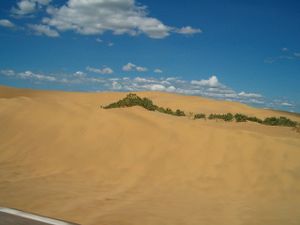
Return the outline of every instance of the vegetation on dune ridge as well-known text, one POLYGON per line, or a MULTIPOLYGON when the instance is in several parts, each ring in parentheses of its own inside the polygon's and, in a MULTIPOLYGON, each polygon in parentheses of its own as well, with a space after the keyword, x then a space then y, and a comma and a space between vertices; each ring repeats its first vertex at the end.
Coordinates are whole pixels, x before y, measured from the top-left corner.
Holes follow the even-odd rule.
POLYGON ((266 118, 263 122, 263 124, 265 124, 273 126, 282 126, 295 127, 297 126, 297 122, 291 120, 285 117, 278 117, 280 118, 273 117, 270 117, 266 118))
POLYGON ((194 117, 194 119, 206 119, 206 115, 203 113, 198 113, 200 114, 195 114, 194 117))
POLYGON ((233 114, 229 113, 225 114, 210 114, 208 118, 208 119, 212 120, 213 119, 220 119, 226 121, 233 121, 234 117, 233 114))
MULTIPOLYGON (((230 121, 243 122, 248 122, 246 121, 254 122, 266 125, 275 126, 282 126, 293 127, 299 130, 300 124, 285 117, 268 117, 263 120, 253 116, 249 116, 239 113, 237 113, 234 115, 230 113, 224 114, 210 114, 207 118, 204 113, 198 113, 193 116, 193 119, 204 119, 208 118, 210 120, 222 120, 230 122, 230 121)), ((175 111, 169 108, 160 107, 154 104, 151 100, 146 97, 142 98, 133 93, 129 93, 126 97, 118 101, 103 107, 104 109, 119 108, 138 106, 140 106, 150 111, 155 111, 176 116, 186 116, 185 112, 179 109, 175 111)))
POLYGON ((127 107, 140 106, 150 111, 156 111, 176 116, 185 116, 185 115, 184 111, 178 109, 175 111, 169 108, 165 108, 157 106, 158 105, 153 104, 152 100, 149 99, 145 97, 143 98, 141 98, 135 94, 131 93, 129 93, 126 97, 116 102, 103 107, 104 109, 119 108, 127 107))

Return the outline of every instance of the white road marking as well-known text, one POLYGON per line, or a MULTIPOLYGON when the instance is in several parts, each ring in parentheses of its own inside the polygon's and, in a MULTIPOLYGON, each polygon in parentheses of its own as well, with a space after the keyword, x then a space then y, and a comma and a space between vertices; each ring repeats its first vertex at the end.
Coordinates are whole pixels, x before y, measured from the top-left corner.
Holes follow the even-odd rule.
POLYGON ((72 224, 65 222, 49 218, 36 215, 28 213, 14 209, 6 208, 1 208, 0 206, 0 212, 3 212, 9 214, 18 216, 24 218, 30 219, 36 221, 47 223, 53 225, 72 225, 72 224))

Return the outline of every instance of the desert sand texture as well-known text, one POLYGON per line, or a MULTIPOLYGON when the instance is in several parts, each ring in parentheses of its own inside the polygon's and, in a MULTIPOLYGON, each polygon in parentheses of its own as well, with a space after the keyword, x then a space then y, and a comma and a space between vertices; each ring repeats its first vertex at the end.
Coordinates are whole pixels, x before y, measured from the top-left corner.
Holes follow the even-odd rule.
MULTIPOLYGON (((288 127, 273 127, 250 122, 242 123, 205 120, 192 120, 187 117, 178 117, 156 112, 151 112, 139 107, 106 110, 99 107, 125 97, 127 93, 77 93, 54 91, 41 91, 0 86, 0 206, 15 208, 86 225, 300 225, 300 134, 288 127)), ((142 92, 137 95, 152 99, 156 105, 197 113, 242 113, 263 118, 267 116, 286 116, 291 119, 300 121, 299 116, 269 110, 257 109, 239 103, 157 92, 142 92)))

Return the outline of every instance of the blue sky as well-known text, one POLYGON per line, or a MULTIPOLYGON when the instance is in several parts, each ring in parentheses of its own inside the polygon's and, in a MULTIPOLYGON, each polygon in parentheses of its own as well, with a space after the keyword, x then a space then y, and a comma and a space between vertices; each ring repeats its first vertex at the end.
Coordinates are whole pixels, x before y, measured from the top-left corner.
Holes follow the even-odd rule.
POLYGON ((229 0, 225 1, 207 0, 168 1, 132 0, 25 0, 19 1, 1 0, 0 8, 0 84, 13 86, 74 91, 132 91, 155 90, 202 96, 233 101, 238 101, 259 107, 272 108, 300 112, 300 1, 245 1, 229 0))

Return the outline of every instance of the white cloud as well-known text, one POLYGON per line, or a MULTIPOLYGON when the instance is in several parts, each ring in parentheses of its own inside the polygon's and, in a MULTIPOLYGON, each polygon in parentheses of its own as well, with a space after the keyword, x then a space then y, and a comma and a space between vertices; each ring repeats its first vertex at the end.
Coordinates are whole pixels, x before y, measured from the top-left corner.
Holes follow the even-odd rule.
POLYGON ((99 38, 96 38, 96 42, 101 43, 103 42, 103 40, 99 38))
POLYGON ((107 45, 110 47, 114 46, 114 43, 113 42, 109 42, 107 45))
POLYGON ((142 72, 146 72, 148 69, 146 67, 138 66, 134 64, 129 62, 130 63, 128 63, 122 67, 122 70, 127 72, 132 71, 142 72))
POLYGON ((260 98, 263 96, 261 94, 253 93, 247 93, 243 91, 239 93, 238 96, 243 97, 256 98, 260 98))
POLYGON ((0 74, 2 74, 6 76, 15 76, 16 74, 14 70, 7 69, 9 70, 0 70, 0 74))
POLYGON ((250 103, 258 104, 262 105, 260 104, 265 104, 265 101, 253 98, 248 98, 250 99, 242 100, 239 102, 246 103, 250 103))
MULTIPOLYGON (((216 76, 212 76, 206 80, 194 81, 190 82, 186 80, 183 80, 177 77, 162 77, 158 78, 150 77, 137 77, 133 78, 127 77, 110 77, 104 76, 100 78, 85 73, 81 71, 78 71, 72 74, 68 74, 48 75, 29 71, 21 72, 17 72, 7 69, 5 70, 0 70, 0 74, 8 77, 11 79, 21 79, 33 81, 57 83, 63 84, 70 88, 74 85, 84 85, 87 89, 94 88, 94 90, 140 91, 161 91, 177 93, 189 95, 197 95, 219 99, 224 99, 230 101, 235 101, 252 104, 267 105, 264 98, 261 94, 242 91, 238 92, 220 83, 216 76)), ((274 102, 274 106, 284 106, 293 107, 293 105, 287 101, 276 102, 272 100, 268 102, 274 102)), ((126 65, 131 68, 135 69, 135 65, 131 63, 126 65)), ((88 70, 96 69, 91 67, 88 70)), ((102 71, 102 69, 97 69, 102 71)))
POLYGON ((299 57, 300 57, 300 53, 294 53, 294 56, 299 57))
POLYGON ((281 104, 282 106, 286 106, 290 107, 295 106, 293 104, 286 102, 282 102, 281 104))
POLYGON ((53 0, 32 0, 38 3, 39 4, 43 5, 47 5, 53 0))
POLYGON ((135 70, 133 69, 137 66, 136 65, 129 62, 129 63, 123 66, 122 69, 124 71, 130 71, 135 70))
POLYGON ((95 73, 104 74, 112 74, 114 72, 111 68, 107 67, 105 67, 101 69, 95 68, 88 66, 86 69, 87 71, 95 73))
POLYGON ((136 66, 136 71, 141 72, 146 72, 147 70, 147 68, 145 67, 136 66))
POLYGON ((146 87, 146 88, 151 90, 154 91, 163 91, 167 88, 163 85, 157 84, 152 84, 151 85, 147 85, 143 86, 146 87))
POLYGON ((117 82, 118 81, 113 81, 112 84, 112 89, 114 90, 118 90, 122 89, 122 85, 117 82))
POLYGON ((1 19, 0 22, 0 26, 2 26, 8 28, 15 28, 15 24, 10 21, 6 19, 1 19))
POLYGON ((154 69, 154 73, 163 73, 163 71, 161 69, 157 68, 158 69, 154 69))
MULTIPOLYGON (((264 60, 265 63, 267 63, 271 64, 277 61, 282 60, 294 60, 295 58, 294 56, 288 55, 279 55, 281 56, 273 57, 269 57, 264 60)), ((294 55, 296 56, 295 53, 294 55)))
POLYGON ((281 100, 283 99, 279 100, 281 99, 276 99, 276 101, 275 99, 271 105, 272 106, 276 106, 291 107, 295 107, 295 104, 292 103, 286 100, 281 100))
POLYGON ((283 55, 280 55, 276 57, 269 57, 264 60, 265 63, 267 63, 271 64, 277 61, 288 60, 297 60, 300 56, 300 52, 294 52, 291 50, 287 48, 282 48, 281 50, 283 55))
POLYGON ((146 85, 140 86, 146 90, 157 91, 175 92, 176 92, 176 88, 173 86, 167 86, 160 84, 148 84, 146 85))
POLYGON ((35 73, 31 71, 27 70, 29 71, 19 72, 20 73, 13 71, 15 70, 8 69, 6 70, 0 70, 0 74, 10 77, 14 77, 18 79, 22 79, 36 81, 40 81, 53 82, 57 81, 57 78, 55 76, 47 75, 39 73, 35 73))
MULTIPOLYGON (((52 6, 47 8, 47 12, 49 16, 43 19, 43 23, 54 27, 60 31, 64 31, 71 30, 84 35, 89 35, 102 34, 107 31, 110 31, 116 35, 128 34, 132 36, 138 35, 142 33, 151 38, 165 38, 173 32, 183 34, 189 34, 200 33, 201 29, 196 29, 189 26, 184 27, 179 29, 166 25, 158 19, 149 16, 148 13, 147 7, 140 4, 136 4, 135 0, 68 0, 64 5, 57 7, 52 6)), ((34 11, 34 7, 32 5, 30 10, 26 11, 34 11)), ((30 3, 32 1, 24 0, 30 3)))
POLYGON ((29 14, 35 12, 36 8, 36 2, 28 0, 22 0, 17 3, 17 8, 12 8, 12 13, 18 15, 24 15, 29 14))
POLYGON ((17 7, 13 7, 11 10, 12 14, 16 16, 25 16, 29 14, 31 14, 35 12, 40 8, 47 5, 52 1, 50 0, 19 0, 21 1, 17 2, 17 7))
POLYGON ((78 71, 74 73, 73 76, 77 78, 85 78, 86 77, 86 73, 85 73, 81 71, 78 71))
POLYGON ((185 26, 187 27, 183 27, 179 29, 175 29, 177 30, 174 32, 181 34, 190 35, 198 33, 202 33, 202 30, 201 29, 197 29, 193 28, 190 26, 185 26))
POLYGON ((217 77, 214 75, 212 76, 207 80, 202 80, 196 81, 198 80, 193 80, 192 79, 191 84, 201 86, 216 87, 220 86, 220 84, 217 77))
POLYGON ((42 81, 52 81, 50 82, 56 81, 56 78, 55 77, 42 74, 40 74, 34 73, 30 71, 26 71, 24 72, 18 73, 18 76, 23 79, 32 79, 42 81))
POLYGON ((29 24, 28 27, 34 31, 36 35, 45 35, 49 37, 58 37, 60 36, 58 32, 55 30, 46 25, 37 25, 29 24))
POLYGON ((136 77, 135 79, 134 77, 134 81, 140 83, 151 83, 156 82, 156 80, 147 78, 140 77, 136 77))
POLYGON ((285 59, 289 60, 294 59, 294 58, 295 57, 286 55, 282 55, 277 58, 279 59, 285 59))
POLYGON ((276 60, 273 58, 269 57, 265 59, 264 62, 265 63, 271 64, 275 62, 276 60))

